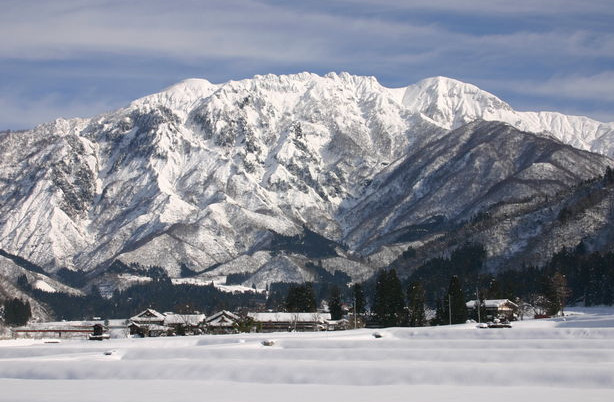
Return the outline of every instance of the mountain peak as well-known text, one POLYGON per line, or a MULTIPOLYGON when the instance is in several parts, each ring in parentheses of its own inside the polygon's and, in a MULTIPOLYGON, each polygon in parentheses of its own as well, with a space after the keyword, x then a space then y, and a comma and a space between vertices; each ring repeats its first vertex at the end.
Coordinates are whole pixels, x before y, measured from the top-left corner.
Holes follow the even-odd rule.
POLYGON ((490 115, 513 110, 509 105, 490 93, 482 90, 476 86, 446 77, 437 76, 424 79, 413 85, 407 87, 402 101, 403 105, 415 113, 421 113, 443 128, 452 129, 474 120, 482 118, 486 118, 490 115))
POLYGON ((131 103, 129 107, 149 110, 161 106, 169 108, 181 114, 187 114, 194 104, 200 100, 209 96, 219 88, 219 85, 213 84, 205 79, 192 78, 184 80, 168 87, 162 91, 136 100, 131 103))

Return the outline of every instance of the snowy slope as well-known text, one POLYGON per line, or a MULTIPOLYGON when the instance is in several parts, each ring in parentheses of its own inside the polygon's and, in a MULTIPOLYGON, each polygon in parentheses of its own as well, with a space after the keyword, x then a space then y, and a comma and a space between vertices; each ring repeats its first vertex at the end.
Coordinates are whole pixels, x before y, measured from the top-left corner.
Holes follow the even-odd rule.
POLYGON ((32 314, 32 321, 45 321, 51 319, 51 314, 46 308, 33 298, 26 292, 17 286, 17 278, 24 274, 31 286, 45 287, 44 291, 54 291, 59 290, 67 293, 80 294, 80 292, 70 288, 60 283, 45 275, 28 271, 17 265, 10 259, 0 256, 0 301, 8 300, 13 298, 17 298, 30 303, 32 314))
MULTIPOLYGON (((231 273, 237 270, 235 260, 266 249, 278 235, 296 236, 306 227, 332 240, 349 240, 350 246, 359 247, 364 237, 385 239, 389 231, 438 215, 424 206, 436 202, 442 210, 453 209, 455 214, 479 212, 480 205, 460 205, 457 201, 467 194, 438 195, 411 206, 424 190, 416 180, 409 195, 402 181, 396 184, 400 205, 391 205, 387 220, 395 224, 373 223, 383 215, 373 207, 381 203, 376 194, 383 179, 400 166, 411 170, 424 152, 447 152, 449 157, 463 157, 459 152, 470 152, 480 174, 487 176, 496 146, 473 141, 471 149, 449 131, 477 119, 504 121, 522 130, 536 133, 553 144, 558 141, 612 155, 614 125, 552 113, 517 112, 496 97, 468 84, 437 76, 406 88, 383 88, 374 78, 331 73, 325 76, 303 73, 284 76, 267 75, 217 85, 201 79, 186 80, 162 92, 139 99, 122 109, 89 119, 56 120, 27 132, 0 133, 0 248, 35 262, 51 272, 63 267, 88 270, 103 269, 116 259, 129 263, 164 266, 171 276, 179 276, 180 263, 198 272, 217 266, 227 266, 231 273), (399 217, 399 211, 416 211, 415 218, 399 217)), ((569 170, 558 186, 568 187, 601 173, 609 159, 569 151, 563 168, 569 170)), ((260 282, 267 278, 306 277, 296 257, 279 258, 250 259, 249 272, 261 271, 260 282)), ((551 161, 533 159, 513 174, 524 175, 530 180, 549 181, 551 161)), ((341 260, 324 266, 350 267, 353 260, 344 254, 341 260)), ((510 194, 501 192, 491 197, 485 205, 508 199, 510 194)), ((511 142, 519 146, 517 131, 507 130, 511 142)), ((470 187, 473 202, 483 190, 470 187)), ((493 181, 510 175, 494 175, 488 186, 496 186, 493 181)), ((428 167, 433 174, 439 169, 436 161, 428 167)), ((366 276, 364 266, 357 275, 366 276)))
POLYGON ((375 248, 399 238, 416 237, 416 233, 428 233, 431 228, 440 231, 450 228, 462 221, 470 220, 480 213, 501 205, 509 205, 508 213, 552 198, 587 178, 595 177, 603 172, 611 161, 546 138, 520 131, 504 123, 479 121, 465 125, 426 145, 409 151, 404 158, 375 177, 369 192, 358 204, 344 213, 342 220, 348 229, 345 240, 356 248, 375 248))
POLYGON ((570 116, 554 112, 519 112, 512 109, 509 105, 488 92, 484 91, 473 85, 443 77, 435 77, 423 80, 416 84, 407 87, 403 96, 402 103, 414 113, 420 113, 441 127, 448 129, 454 129, 478 119, 505 122, 523 131, 548 135, 574 147, 614 157, 614 123, 603 123, 581 116, 570 116))

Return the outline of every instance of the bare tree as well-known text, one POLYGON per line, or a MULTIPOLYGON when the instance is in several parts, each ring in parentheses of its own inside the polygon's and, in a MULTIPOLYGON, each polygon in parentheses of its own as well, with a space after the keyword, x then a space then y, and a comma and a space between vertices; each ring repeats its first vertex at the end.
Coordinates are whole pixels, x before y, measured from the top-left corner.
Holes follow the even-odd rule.
POLYGON ((561 313, 559 314, 564 315, 564 309, 567 299, 571 296, 571 291, 567 285, 567 281, 566 276, 557 271, 550 279, 549 284, 549 298, 551 299, 551 303, 553 303, 553 309, 561 313))

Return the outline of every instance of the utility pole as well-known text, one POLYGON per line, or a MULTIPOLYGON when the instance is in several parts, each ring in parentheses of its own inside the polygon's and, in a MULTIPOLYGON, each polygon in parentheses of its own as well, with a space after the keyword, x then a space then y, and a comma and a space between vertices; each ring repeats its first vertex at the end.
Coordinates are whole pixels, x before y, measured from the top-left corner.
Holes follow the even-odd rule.
POLYGON ((448 294, 449 314, 449 323, 450 327, 452 325, 451 312, 452 311, 451 308, 451 296, 452 295, 448 294))
POLYGON ((480 300, 478 288, 476 286, 477 309, 478 319, 478 323, 481 323, 481 300, 480 300))
POLYGON ((358 328, 357 327, 357 317, 356 300, 356 295, 354 295, 354 329, 358 328))

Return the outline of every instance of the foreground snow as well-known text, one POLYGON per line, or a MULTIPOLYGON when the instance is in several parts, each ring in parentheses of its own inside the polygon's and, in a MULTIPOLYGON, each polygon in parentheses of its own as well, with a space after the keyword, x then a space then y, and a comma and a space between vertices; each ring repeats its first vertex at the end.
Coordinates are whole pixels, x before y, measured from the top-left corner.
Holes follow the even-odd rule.
POLYGON ((581 400, 604 401, 614 399, 614 315, 611 310, 573 311, 564 319, 519 322, 511 329, 478 329, 473 325, 431 328, 396 328, 380 330, 382 337, 377 339, 372 336, 373 331, 363 330, 332 333, 288 333, 146 339, 115 339, 103 342, 73 341, 51 344, 29 340, 0 341, 0 401, 132 401, 136 400, 163 401, 187 400, 195 398, 214 401, 306 401, 310 400, 393 401, 401 400, 510 401, 528 397, 533 400, 577 401, 581 400), (276 341, 273 346, 262 346, 263 339, 276 341))

